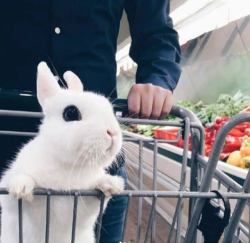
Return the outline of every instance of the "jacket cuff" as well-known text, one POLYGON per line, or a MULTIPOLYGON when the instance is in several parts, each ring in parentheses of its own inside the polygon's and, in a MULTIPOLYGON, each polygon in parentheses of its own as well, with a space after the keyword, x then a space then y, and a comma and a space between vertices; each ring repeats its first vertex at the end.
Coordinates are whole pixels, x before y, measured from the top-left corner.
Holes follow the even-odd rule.
POLYGON ((171 91, 173 93, 174 90, 176 86, 176 83, 173 81, 172 81, 170 77, 168 79, 166 76, 152 75, 151 76, 143 80, 136 81, 136 83, 141 84, 146 84, 150 83, 156 86, 158 86, 171 91))

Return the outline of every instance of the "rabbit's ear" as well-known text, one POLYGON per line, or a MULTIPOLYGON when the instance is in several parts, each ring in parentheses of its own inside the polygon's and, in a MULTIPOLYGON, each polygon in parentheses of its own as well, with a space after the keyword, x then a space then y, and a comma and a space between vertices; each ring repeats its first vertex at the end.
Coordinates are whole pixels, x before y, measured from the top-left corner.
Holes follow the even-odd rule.
POLYGON ((40 62, 37 69, 37 92, 38 100, 41 106, 43 105, 44 100, 53 96, 58 92, 59 92, 61 88, 60 87, 56 79, 49 68, 45 62, 40 62))
POLYGON ((81 92, 83 92, 83 85, 81 81, 77 75, 70 71, 68 71, 64 73, 63 77, 64 79, 67 83, 68 89, 72 91, 81 92))

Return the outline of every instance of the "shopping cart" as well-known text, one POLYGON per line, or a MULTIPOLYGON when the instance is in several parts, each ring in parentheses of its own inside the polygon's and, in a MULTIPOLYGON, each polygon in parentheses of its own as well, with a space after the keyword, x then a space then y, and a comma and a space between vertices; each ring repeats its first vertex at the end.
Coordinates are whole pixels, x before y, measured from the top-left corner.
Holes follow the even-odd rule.
MULTIPOLYGON (((233 127, 243 122, 250 121, 250 114, 245 113, 237 115, 233 118, 221 128, 216 138, 212 152, 207 163, 203 155, 204 147, 204 131, 202 126, 193 113, 186 109, 174 106, 170 114, 180 118, 181 122, 169 122, 126 118, 126 101, 116 100, 114 103, 115 112, 123 113, 123 116, 117 119, 124 125, 135 124, 147 124, 162 126, 172 126, 180 128, 176 140, 162 140, 130 135, 127 132, 124 136, 124 143, 131 143, 138 147, 138 160, 134 161, 137 165, 138 186, 132 190, 127 190, 116 197, 127 197, 128 201, 123 230, 122 243, 126 237, 127 223, 130 216, 129 211, 132 199, 138 198, 136 242, 153 242, 157 243, 166 242, 183 242, 187 243, 196 242, 203 242, 203 237, 201 231, 208 236, 217 232, 212 232, 208 223, 202 228, 200 217, 206 218, 206 206, 212 205, 211 215, 207 215, 209 219, 215 219, 210 224, 211 225, 218 221, 220 225, 227 226, 226 217, 230 216, 230 207, 226 200, 237 200, 235 205, 231 205, 234 209, 230 219, 229 226, 224 230, 223 242, 250 242, 249 227, 250 222, 246 222, 242 220, 242 215, 247 205, 249 212, 250 186, 250 174, 248 174, 243 187, 238 184, 225 174, 216 168, 221 150, 226 136, 233 127), (181 138, 184 142, 180 178, 180 182, 177 183, 170 178, 164 177, 166 179, 165 184, 170 186, 168 190, 159 190, 158 185, 159 176, 158 167, 158 153, 160 145, 164 143, 171 144, 177 143, 181 138), (156 221, 156 217, 158 209, 158 202, 162 199, 173 199, 177 200, 168 235, 164 241, 157 242, 155 237, 157 232, 156 221), (152 188, 149 190, 143 190, 143 181, 145 168, 150 166, 145 164, 143 154, 148 143, 153 148, 152 165, 148 171, 152 174, 152 188), (142 235, 142 206, 145 199, 150 199, 150 210, 145 231, 145 235, 142 235), (188 229, 183 233, 183 226, 184 204, 188 201, 188 229), (190 170, 189 186, 186 186, 189 156, 191 161, 190 170), (192 145, 191 158, 188 151, 189 141, 190 134, 192 145), (173 191, 173 183, 178 188, 173 191), (210 191, 216 189, 215 193, 210 191), (200 230, 197 229, 198 225, 200 230)), ((98 196, 101 198, 100 203, 100 213, 98 219, 96 240, 99 243, 103 211, 103 207, 105 195, 98 191, 73 191, 63 192, 40 189, 36 189, 33 195, 40 195, 46 197, 46 231, 44 237, 44 242, 49 243, 51 210, 50 207, 50 200, 51 196, 72 196, 74 201, 72 209, 73 218, 72 225, 72 236, 71 243, 75 242, 76 217, 79 197, 98 196)), ((31 111, 9 110, 0 110, 0 115, 1 119, 8 117, 15 121, 20 118, 31 119, 38 119, 42 118, 42 113, 31 111)), ((3 136, 31 137, 36 135, 36 132, 9 130, 5 129, 0 131, 0 135, 3 136)), ((19 221, 19 242, 23 243, 23 217, 22 198, 17 201, 19 221)), ((5 188, 0 188, 0 194, 8 194, 5 188)), ((25 96, 16 95, 20 97, 25 100, 25 96)), ((208 237, 205 242, 210 242, 208 237)), ((29 100, 31 100, 31 96, 27 96, 29 100)))

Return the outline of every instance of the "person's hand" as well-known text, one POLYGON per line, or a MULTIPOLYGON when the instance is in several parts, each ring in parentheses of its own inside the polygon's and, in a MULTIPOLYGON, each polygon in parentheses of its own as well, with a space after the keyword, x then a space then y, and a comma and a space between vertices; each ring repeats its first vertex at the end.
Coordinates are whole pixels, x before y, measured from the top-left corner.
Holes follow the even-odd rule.
POLYGON ((172 92, 168 90, 152 84, 135 84, 131 89, 128 96, 128 106, 130 114, 134 117, 138 117, 146 119, 164 119, 169 113, 172 107, 172 92))

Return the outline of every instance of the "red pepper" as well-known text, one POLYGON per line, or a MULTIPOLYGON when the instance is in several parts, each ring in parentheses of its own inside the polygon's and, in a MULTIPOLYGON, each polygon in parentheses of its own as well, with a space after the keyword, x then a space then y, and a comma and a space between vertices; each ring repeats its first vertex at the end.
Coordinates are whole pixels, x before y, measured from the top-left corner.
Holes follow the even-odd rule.
POLYGON ((222 151, 224 153, 235 152, 233 151, 239 150, 242 144, 242 138, 238 137, 228 136, 227 137, 225 141, 225 145, 222 151))
POLYGON ((225 146, 232 146, 241 147, 242 143, 242 137, 239 137, 227 136, 225 142, 225 146))
POLYGON ((234 128, 237 129, 242 132, 244 132, 247 127, 247 124, 245 123, 241 123, 243 124, 240 124, 234 128))
POLYGON ((229 135, 236 137, 243 137, 244 135, 244 133, 239 130, 235 128, 233 129, 229 132, 229 135))
POLYGON ((227 146, 225 146, 222 151, 222 153, 230 153, 238 150, 241 148, 239 146, 229 145, 227 146))
POLYGON ((244 132, 244 136, 245 135, 250 137, 250 128, 246 128, 244 132))

